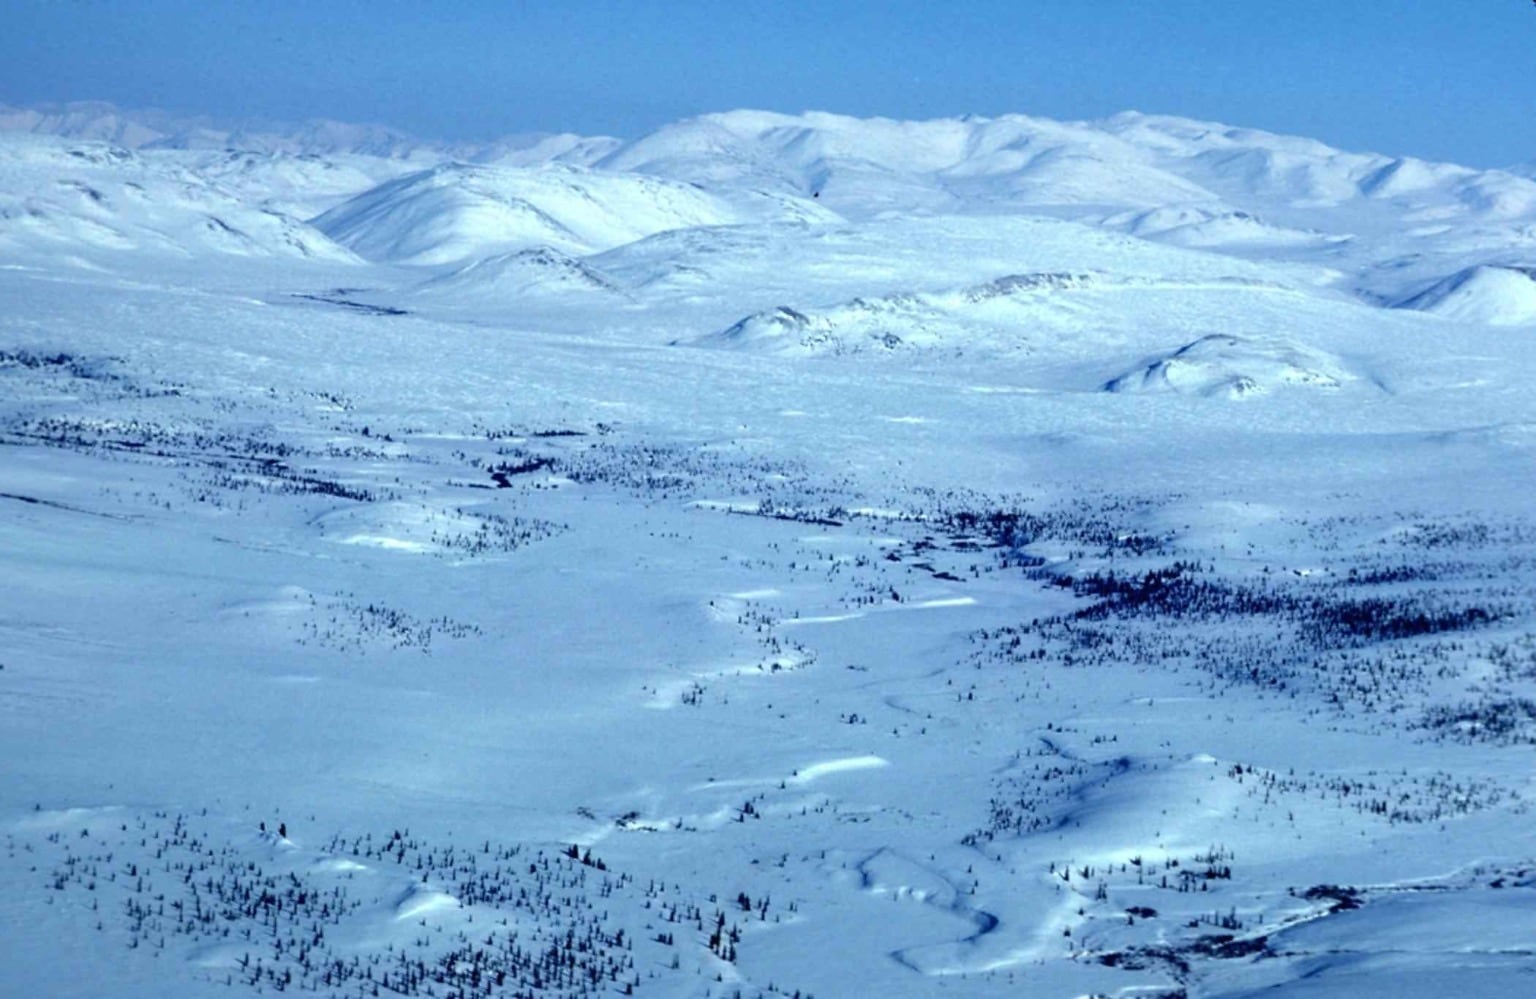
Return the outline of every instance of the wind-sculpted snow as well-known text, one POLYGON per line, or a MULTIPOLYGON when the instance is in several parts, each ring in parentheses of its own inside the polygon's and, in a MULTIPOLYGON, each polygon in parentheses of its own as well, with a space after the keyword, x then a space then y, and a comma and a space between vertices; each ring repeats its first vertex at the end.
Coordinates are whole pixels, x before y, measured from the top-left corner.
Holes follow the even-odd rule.
POLYGON ((0 136, 0 814, 0 990, 39 996, 686 996, 695 999, 978 996, 1522 995, 1529 991, 1536 707, 1536 531, 1530 505, 1536 347, 1519 318, 1529 274, 1525 181, 1205 123, 1130 114, 1091 124, 1014 117, 906 123, 738 112, 684 122, 635 143, 550 135, 468 150, 322 128, 342 152, 190 132, 78 107, 22 127, 107 137, 0 136))

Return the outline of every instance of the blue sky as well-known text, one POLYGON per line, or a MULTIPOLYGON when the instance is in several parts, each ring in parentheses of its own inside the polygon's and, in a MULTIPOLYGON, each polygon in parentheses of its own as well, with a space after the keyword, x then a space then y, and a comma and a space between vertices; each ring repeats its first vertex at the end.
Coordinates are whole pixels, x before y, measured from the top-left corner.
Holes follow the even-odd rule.
POLYGON ((678 117, 741 106, 911 118, 1016 112, 1068 119, 1101 117, 1125 109, 1174 114, 1315 136, 1334 145, 1492 166, 1536 159, 1536 5, 1526 0, 956 0, 929 3, 604 0, 415 2, 339 0, 228 2, 224 0, 3 0, 0 4, 0 102, 16 104, 89 99, 221 117, 330 118, 386 123, 432 138, 473 139, 529 130, 634 136, 678 117))

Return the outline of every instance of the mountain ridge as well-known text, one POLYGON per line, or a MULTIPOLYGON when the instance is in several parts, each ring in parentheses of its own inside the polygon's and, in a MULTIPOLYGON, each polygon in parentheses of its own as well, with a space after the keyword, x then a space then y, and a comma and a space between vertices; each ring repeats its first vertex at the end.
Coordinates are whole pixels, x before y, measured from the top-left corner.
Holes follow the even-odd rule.
POLYGON ((224 188, 261 197, 260 208, 315 222, 341 242, 398 262, 435 265, 544 246, 568 253, 599 252, 673 227, 782 220, 858 222, 888 216, 1032 214, 1078 222, 1141 239, 1247 258, 1324 266, 1343 290, 1378 304, 1402 304, 1424 289, 1479 266, 1536 266, 1536 179, 1515 172, 1337 149, 1317 140, 1208 121, 1127 111, 1094 121, 1059 121, 1019 114, 906 121, 811 111, 796 114, 746 109, 709 113, 673 122, 632 140, 561 133, 512 136, 486 143, 437 143, 381 126, 356 126, 317 120, 301 126, 224 125, 87 102, 27 109, 0 107, 0 131, 113 144, 215 180, 224 188), (587 170, 585 186, 651 192, 625 205, 551 203, 547 169, 587 170), (392 196, 420 199, 421 182, 402 186, 404 174, 457 177, 440 185, 437 208, 383 205, 392 196), (665 202, 704 199, 719 208, 670 216, 665 202), (420 241, 433 229, 459 247, 436 254, 420 241), (389 222, 368 235, 337 224, 344 218, 389 222), (609 218, 602 233, 579 234, 593 213, 609 218), (623 223, 614 212, 650 219, 634 227, 623 223), (483 197, 487 182, 506 196, 483 197))

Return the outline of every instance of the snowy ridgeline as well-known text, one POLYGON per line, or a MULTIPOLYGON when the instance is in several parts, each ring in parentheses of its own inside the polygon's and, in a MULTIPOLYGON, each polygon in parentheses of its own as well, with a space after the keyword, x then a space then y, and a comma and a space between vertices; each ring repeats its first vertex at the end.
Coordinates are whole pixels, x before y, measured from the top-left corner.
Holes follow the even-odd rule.
MULTIPOLYGON (((685 120, 635 140, 535 134, 477 146, 432 143, 386 129, 319 121, 296 129, 230 128, 92 103, 40 110, 0 108, 6 197, 0 238, 61 252, 60 241, 135 249, 344 256, 461 270, 493 257, 528 250, 588 255, 668 230, 775 222, 814 226, 892 216, 1045 214, 1168 245, 1311 265, 1311 279, 1369 300, 1495 324, 1536 323, 1536 282, 1532 282, 1536 182, 1523 171, 1487 170, 1334 149, 1313 140, 1184 119, 1127 113, 1097 122, 1060 122, 1017 115, 913 122, 740 111, 685 120)), ((534 258, 482 268, 457 291, 501 295, 536 284, 568 290, 567 267, 534 258)), ((776 303, 802 309, 831 302, 801 299, 776 303)), ((629 274, 628 290, 647 285, 642 275, 629 274)))
POLYGON ((10 991, 35 995, 652 996, 1155 996, 1524 994, 1536 968, 1536 787, 1536 529, 1528 505, 1536 443, 1536 184, 1512 174, 1345 153, 1302 139, 1138 114, 1079 124, 1018 117, 911 123, 737 112, 686 121, 634 142, 550 136, 459 150, 334 124, 291 134, 196 127, 94 107, 0 115, 0 388, 0 950, 10 991))

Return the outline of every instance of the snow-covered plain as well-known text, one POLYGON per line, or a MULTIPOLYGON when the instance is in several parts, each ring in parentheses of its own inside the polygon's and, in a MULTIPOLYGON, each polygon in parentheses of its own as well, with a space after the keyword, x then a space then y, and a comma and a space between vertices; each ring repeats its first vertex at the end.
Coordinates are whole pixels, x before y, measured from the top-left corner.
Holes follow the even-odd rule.
POLYGON ((738 112, 681 122, 636 141, 541 136, 468 150, 333 124, 283 136, 143 119, 97 106, 0 118, 0 480, 0 993, 141 997, 311 993, 341 996, 1410 996, 1529 994, 1536 979, 1536 521, 1536 180, 1361 153, 1224 125, 1128 114, 1091 124, 1016 117, 912 123, 738 112))

